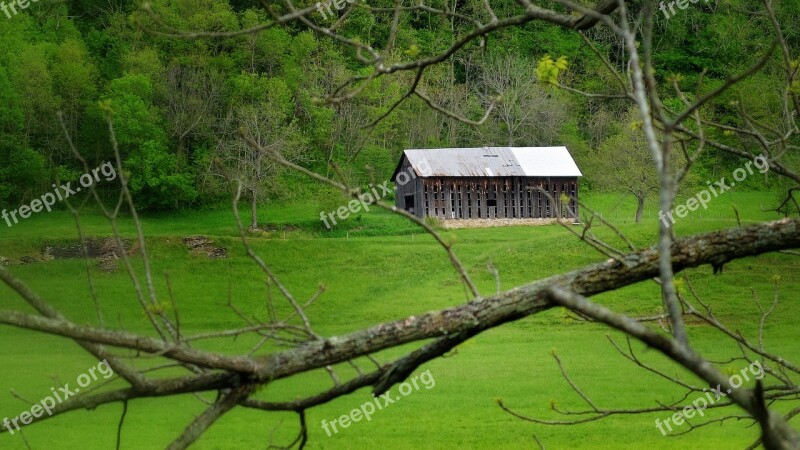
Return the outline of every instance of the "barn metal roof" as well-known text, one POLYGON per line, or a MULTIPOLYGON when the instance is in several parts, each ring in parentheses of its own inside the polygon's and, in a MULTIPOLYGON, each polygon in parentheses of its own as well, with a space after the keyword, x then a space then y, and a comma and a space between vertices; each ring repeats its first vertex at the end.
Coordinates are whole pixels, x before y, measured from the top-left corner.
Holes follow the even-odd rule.
POLYGON ((496 147, 433 149, 405 149, 404 154, 417 174, 422 177, 440 176, 453 177, 496 177, 519 176, 557 176, 570 177, 582 175, 566 147, 496 147))

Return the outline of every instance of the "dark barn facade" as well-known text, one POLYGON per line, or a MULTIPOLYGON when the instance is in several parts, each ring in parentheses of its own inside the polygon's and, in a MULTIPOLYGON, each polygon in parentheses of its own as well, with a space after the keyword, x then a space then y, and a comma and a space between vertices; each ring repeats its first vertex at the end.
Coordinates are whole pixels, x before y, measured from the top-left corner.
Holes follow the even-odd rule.
POLYGON ((391 179, 396 185, 395 205, 421 218, 432 217, 443 219, 547 218, 578 218, 578 178, 582 175, 566 147, 483 147, 481 148, 421 149, 405 150, 391 179), (565 194, 571 199, 562 205, 561 195, 565 194), (549 193, 556 202, 551 201, 541 190, 549 193))

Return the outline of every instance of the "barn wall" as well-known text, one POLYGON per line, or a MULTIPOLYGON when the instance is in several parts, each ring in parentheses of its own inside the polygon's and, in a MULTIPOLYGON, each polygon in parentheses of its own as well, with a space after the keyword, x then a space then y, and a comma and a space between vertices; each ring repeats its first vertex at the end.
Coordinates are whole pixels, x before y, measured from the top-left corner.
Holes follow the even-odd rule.
POLYGON ((425 210, 424 205, 422 179, 415 174, 407 158, 403 157, 403 162, 394 181, 396 186, 395 197, 395 207, 407 210, 420 218, 424 217, 425 210), (413 200, 414 204, 413 208, 406 204, 406 196, 413 196, 413 200), (408 181, 405 183, 401 182, 408 181))
POLYGON ((428 177, 409 184, 402 189, 398 186, 397 207, 405 207, 402 201, 404 195, 410 195, 408 188, 413 185, 415 190, 415 204, 420 206, 413 211, 420 217, 429 216, 441 219, 496 218, 565 218, 577 216, 577 202, 578 188, 577 177, 428 177), (563 193, 571 198, 567 204, 562 205, 561 198, 563 193), (552 197, 552 201, 542 191, 546 192, 552 197))

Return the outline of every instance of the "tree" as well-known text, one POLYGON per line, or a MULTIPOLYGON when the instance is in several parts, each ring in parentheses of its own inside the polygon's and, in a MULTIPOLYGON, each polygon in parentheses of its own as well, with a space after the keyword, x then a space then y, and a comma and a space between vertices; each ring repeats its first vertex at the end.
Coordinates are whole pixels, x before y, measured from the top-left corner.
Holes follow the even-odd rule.
POLYGON ((129 74, 112 81, 100 108, 103 113, 112 115, 115 119, 116 137, 125 168, 131 172, 130 188, 137 199, 137 208, 161 210, 179 207, 192 201, 197 195, 190 176, 181 172, 176 155, 169 151, 168 142, 163 119, 154 104, 154 90, 151 82, 146 76, 129 74))
POLYGON ((478 128, 482 140, 489 144, 505 144, 509 146, 552 146, 557 144, 560 133, 570 109, 569 100, 561 97, 560 92, 547 88, 547 84, 542 85, 542 80, 536 83, 536 64, 531 60, 515 55, 504 55, 490 58, 481 73, 479 81, 480 88, 484 93, 484 104, 489 105, 495 97, 500 96, 501 100, 497 103, 496 112, 491 121, 492 126, 478 128))
POLYGON ((278 175, 282 167, 269 158, 262 148, 279 152, 289 159, 297 161, 304 159, 301 143, 296 141, 297 129, 291 117, 292 103, 292 95, 287 85, 279 79, 262 77, 257 75, 243 74, 234 79, 234 89, 232 109, 220 128, 220 135, 216 152, 218 164, 212 169, 218 174, 229 180, 241 182, 250 197, 250 229, 258 230, 258 205, 268 194, 278 188, 278 175), (258 143, 261 148, 255 148, 245 145, 240 134, 244 133, 258 143), (246 104, 244 99, 252 99, 246 104))
MULTIPOLYGON (((647 149, 647 144, 641 128, 641 122, 637 120, 638 112, 632 108, 617 127, 618 131, 603 142, 593 156, 590 163, 592 178, 598 187, 614 191, 622 190, 635 198, 637 202, 635 217, 636 223, 641 223, 646 198, 659 192, 659 177, 657 172, 652 166, 653 160, 647 149)), ((680 154, 671 153, 670 167, 677 168, 685 166, 686 161, 680 154)), ((690 186, 694 183, 684 183, 690 186)))
POLYGON ((46 160, 54 160, 53 155, 60 150, 56 142, 58 136, 55 114, 61 99, 54 89, 54 82, 52 73, 49 66, 46 53, 49 49, 46 44, 26 44, 16 56, 17 60, 10 74, 18 93, 24 116, 22 124, 22 135, 21 143, 24 148, 36 148, 44 151, 46 160))
POLYGON ((86 115, 86 109, 97 96, 96 70, 88 55, 83 43, 75 39, 69 39, 60 45, 52 69, 55 87, 60 94, 62 102, 59 109, 64 115, 68 131, 72 136, 77 136, 80 122, 86 115))
POLYGON ((218 117, 218 112, 221 99, 221 81, 211 74, 198 69, 181 65, 173 65, 167 71, 166 87, 167 105, 166 109, 171 136, 177 143, 176 155, 180 165, 186 165, 189 154, 187 141, 194 136, 211 133, 212 125, 218 117))

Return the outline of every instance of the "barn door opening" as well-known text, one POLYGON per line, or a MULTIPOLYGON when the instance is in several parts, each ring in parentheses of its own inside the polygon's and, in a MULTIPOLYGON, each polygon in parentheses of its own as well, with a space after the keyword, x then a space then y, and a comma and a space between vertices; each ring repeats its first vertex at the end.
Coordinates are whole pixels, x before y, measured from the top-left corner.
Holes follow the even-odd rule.
POLYGON ((413 214, 414 212, 414 195, 404 195, 405 210, 409 212, 413 214))

